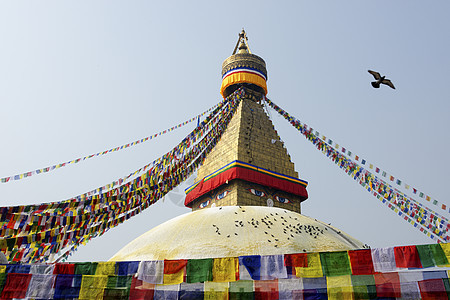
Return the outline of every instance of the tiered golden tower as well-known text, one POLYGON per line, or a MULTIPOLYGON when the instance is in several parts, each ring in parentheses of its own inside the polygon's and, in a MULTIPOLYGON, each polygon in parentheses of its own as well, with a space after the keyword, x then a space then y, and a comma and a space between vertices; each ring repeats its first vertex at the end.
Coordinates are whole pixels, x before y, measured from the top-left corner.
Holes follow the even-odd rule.
POLYGON ((267 92, 266 82, 267 74, 264 60, 250 52, 244 29, 240 35, 233 55, 225 60, 222 67, 223 80, 221 90, 222 95, 226 96, 240 88, 244 89, 245 95, 221 139, 205 160, 203 164, 198 170, 196 184, 187 190, 186 205, 194 210, 217 206, 271 206, 283 208, 300 213, 300 203, 307 199, 306 182, 298 179, 298 175, 288 153, 274 127, 264 110, 261 100, 267 92), (206 193, 191 195, 195 188, 202 184, 202 180, 216 180, 216 174, 223 174, 222 169, 231 168, 233 164, 259 171, 249 176, 236 176, 236 178, 215 184, 216 188, 206 193), (292 193, 291 189, 282 188, 291 184, 297 184, 301 192, 292 193), (271 181, 272 176, 280 181, 279 185, 266 185, 261 183, 271 181), (239 44, 239 52, 235 53, 239 44))

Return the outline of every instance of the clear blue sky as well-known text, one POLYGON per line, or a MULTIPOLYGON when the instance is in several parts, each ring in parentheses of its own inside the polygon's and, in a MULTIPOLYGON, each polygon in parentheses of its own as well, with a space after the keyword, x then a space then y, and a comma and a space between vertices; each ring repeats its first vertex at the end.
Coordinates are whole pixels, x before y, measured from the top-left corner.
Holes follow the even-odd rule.
MULTIPOLYGON (((450 1, 392 1, 354 1, 193 1, 1 1, 0 6, 0 125, 1 131, 0 178, 81 157, 130 142, 171 127, 207 109, 220 101, 221 62, 232 53, 239 31, 245 27, 252 52, 264 58, 267 64, 269 98, 295 116, 328 137, 417 188, 448 204, 448 190, 450 109, 449 96, 450 43, 448 37, 450 29, 450 1), (370 68, 388 76, 396 86, 396 91, 384 86, 379 89, 372 89, 370 68)), ((431 243, 432 241, 393 213, 345 174, 284 121, 273 112, 273 121, 290 154, 301 177, 309 182, 309 198, 303 206, 303 213, 333 225, 373 247, 431 243)), ((4 206, 64 200, 111 182, 149 163, 176 145, 196 125, 192 124, 183 129, 133 148, 16 182, 0 185, 0 205, 4 206)), ((164 221, 189 210, 178 205, 179 195, 173 194, 136 217, 80 248, 71 259, 81 261, 100 261, 108 259, 131 240, 164 221)))

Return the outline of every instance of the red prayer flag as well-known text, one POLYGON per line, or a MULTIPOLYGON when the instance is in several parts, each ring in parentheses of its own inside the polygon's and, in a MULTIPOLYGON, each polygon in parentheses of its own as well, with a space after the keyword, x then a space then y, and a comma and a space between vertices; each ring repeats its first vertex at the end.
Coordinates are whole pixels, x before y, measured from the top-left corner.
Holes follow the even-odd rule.
POLYGON ((53 274, 75 274, 75 264, 63 263, 56 263, 55 265, 53 274))
POLYGON ((442 299, 448 299, 444 283, 442 279, 430 279, 428 280, 420 281, 418 282, 422 299, 426 300, 431 299, 429 300, 442 299))
POLYGON ((21 298, 25 298, 32 275, 33 274, 15 273, 8 273, 5 285, 1 294, 1 299, 21 298))
POLYGON ((128 299, 133 300, 149 299, 153 299, 154 295, 154 284, 146 283, 140 280, 133 276, 131 283, 130 291, 128 299))
POLYGON ((370 249, 364 249, 360 250, 349 250, 348 253, 350 260, 352 272, 353 275, 367 275, 374 274, 374 270, 372 258, 371 251, 370 249))
POLYGON ((380 298, 389 298, 387 297, 396 298, 400 298, 401 296, 400 280, 397 272, 390 273, 378 273, 374 274, 374 276, 376 287, 377 296, 380 298))
POLYGON ((254 295, 255 299, 264 299, 266 300, 279 299, 278 280, 255 280, 254 283, 254 295))
POLYGON ((402 246, 394 247, 394 251, 396 263, 396 266, 402 268, 422 268, 422 265, 420 259, 419 254, 415 245, 411 245, 413 246, 402 246))
POLYGON ((308 267, 307 254, 305 253, 300 253, 298 254, 288 254, 284 255, 284 264, 285 266, 296 267, 308 267))
POLYGON ((164 260, 164 274, 175 274, 182 270, 187 264, 187 260, 164 260))

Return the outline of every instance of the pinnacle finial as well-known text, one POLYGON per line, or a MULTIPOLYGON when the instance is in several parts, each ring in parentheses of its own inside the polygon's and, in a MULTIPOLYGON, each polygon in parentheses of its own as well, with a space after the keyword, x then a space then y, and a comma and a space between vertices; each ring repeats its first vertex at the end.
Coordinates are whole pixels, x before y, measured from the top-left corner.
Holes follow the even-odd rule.
POLYGON ((233 52, 232 55, 236 54, 236 51, 239 49, 239 52, 237 53, 250 53, 251 55, 251 51, 247 41, 248 41, 248 38, 244 29, 244 27, 241 32, 240 34, 239 32, 239 37, 233 52), (239 45, 239 48, 238 47, 239 45))

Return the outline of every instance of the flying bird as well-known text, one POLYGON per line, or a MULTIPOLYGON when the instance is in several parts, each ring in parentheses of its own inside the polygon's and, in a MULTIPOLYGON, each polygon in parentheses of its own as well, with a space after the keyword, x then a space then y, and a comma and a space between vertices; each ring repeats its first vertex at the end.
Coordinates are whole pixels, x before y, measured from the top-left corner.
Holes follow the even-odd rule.
POLYGON ((393 84, 389 79, 385 79, 385 76, 381 76, 380 73, 370 70, 368 70, 369 73, 373 75, 376 81, 370 83, 375 88, 379 88, 381 83, 387 85, 393 89, 395 89, 395 88, 393 84))

